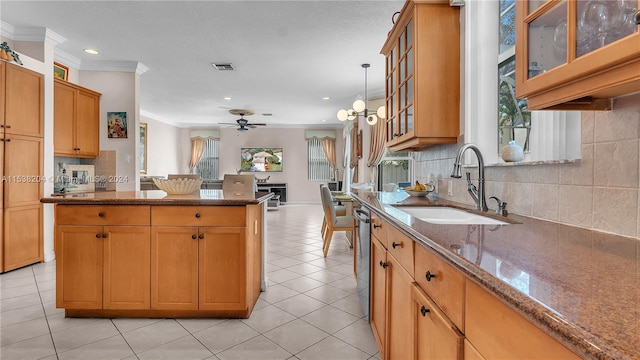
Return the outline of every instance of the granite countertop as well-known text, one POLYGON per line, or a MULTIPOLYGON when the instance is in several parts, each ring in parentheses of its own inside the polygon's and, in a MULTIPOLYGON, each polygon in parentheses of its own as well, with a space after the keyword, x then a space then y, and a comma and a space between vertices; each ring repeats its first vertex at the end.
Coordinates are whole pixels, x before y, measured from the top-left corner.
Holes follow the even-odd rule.
POLYGON ((208 189, 186 195, 167 195, 167 193, 161 190, 133 191, 100 192, 86 193, 72 193, 60 196, 47 197, 40 200, 43 203, 49 203, 83 205, 192 205, 201 206, 222 205, 233 206, 263 203, 273 196, 273 193, 259 192, 247 194, 208 189))
POLYGON ((532 322, 584 358, 605 359, 640 359, 640 240, 511 214, 505 217, 494 215, 492 211, 482 214, 510 222, 510 225, 440 225, 423 222, 399 210, 404 206, 451 206, 475 212, 468 205, 441 200, 412 197, 401 191, 392 193, 376 192, 360 192, 354 196, 364 205, 440 256, 471 279, 495 295, 532 322))

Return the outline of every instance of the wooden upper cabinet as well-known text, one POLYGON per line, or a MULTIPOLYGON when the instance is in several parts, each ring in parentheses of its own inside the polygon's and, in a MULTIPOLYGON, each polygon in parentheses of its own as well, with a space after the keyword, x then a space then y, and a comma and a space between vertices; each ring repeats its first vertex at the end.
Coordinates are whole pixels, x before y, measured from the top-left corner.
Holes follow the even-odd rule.
POLYGON ((449 1, 407 1, 400 14, 381 51, 386 58, 386 107, 387 111, 386 124, 386 141, 389 148, 395 151, 419 150, 433 144, 456 143, 459 134, 460 92, 460 25, 459 8, 449 6, 449 1))
POLYGON ((0 100, 2 112, 0 127, 5 133, 38 137, 43 137, 44 131, 43 113, 44 115, 44 98, 43 75, 16 65, 2 62, 2 100, 0 100))
POLYGON ((54 79, 54 149, 55 155, 62 156, 93 158, 97 157, 99 153, 99 130, 100 94, 96 92, 62 80, 54 79))
POLYGON ((640 1, 579 1, 575 0, 545 1, 522 0, 516 2, 516 90, 518 98, 527 98, 529 109, 565 109, 570 110, 593 109, 610 110, 610 98, 640 91, 640 34, 637 26, 633 21, 634 14, 639 8, 640 1))

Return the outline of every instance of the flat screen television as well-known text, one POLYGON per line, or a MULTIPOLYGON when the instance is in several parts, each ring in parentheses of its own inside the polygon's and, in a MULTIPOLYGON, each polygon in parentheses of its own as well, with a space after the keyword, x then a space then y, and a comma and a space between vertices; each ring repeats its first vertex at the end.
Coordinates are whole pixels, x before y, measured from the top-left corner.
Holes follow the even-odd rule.
POLYGON ((283 148, 241 148, 241 171, 246 172, 282 172, 283 160, 283 148))

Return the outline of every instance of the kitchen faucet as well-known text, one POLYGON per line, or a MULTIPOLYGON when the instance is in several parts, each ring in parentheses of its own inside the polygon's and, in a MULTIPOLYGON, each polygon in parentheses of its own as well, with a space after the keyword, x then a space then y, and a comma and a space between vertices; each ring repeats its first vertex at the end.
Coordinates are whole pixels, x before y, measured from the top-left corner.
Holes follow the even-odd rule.
POLYGON ((476 209, 482 211, 488 211, 487 202, 485 196, 484 161, 481 153, 477 146, 470 143, 465 143, 458 151, 454 163, 451 175, 452 178, 461 178, 462 176, 461 171, 464 152, 468 149, 473 150, 478 160, 479 173, 478 178, 478 185, 477 189, 472 183, 470 179, 470 174, 468 171, 466 174, 468 188, 468 192, 476 203, 476 209))

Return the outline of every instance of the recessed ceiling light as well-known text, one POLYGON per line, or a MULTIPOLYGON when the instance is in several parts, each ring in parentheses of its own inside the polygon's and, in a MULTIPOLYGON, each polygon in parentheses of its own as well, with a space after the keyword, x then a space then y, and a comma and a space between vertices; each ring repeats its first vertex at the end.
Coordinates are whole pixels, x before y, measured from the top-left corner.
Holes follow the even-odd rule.
POLYGON ((332 99, 329 97, 324 97, 321 99, 326 100, 332 99))
POLYGON ((323 118, 322 122, 326 122, 325 118, 324 120, 323 118))
POLYGON ((83 51, 88 54, 94 55, 98 55, 100 53, 96 50, 92 49, 84 49, 83 51))
POLYGON ((227 100, 231 100, 231 97, 225 97, 222 99, 227 100))

